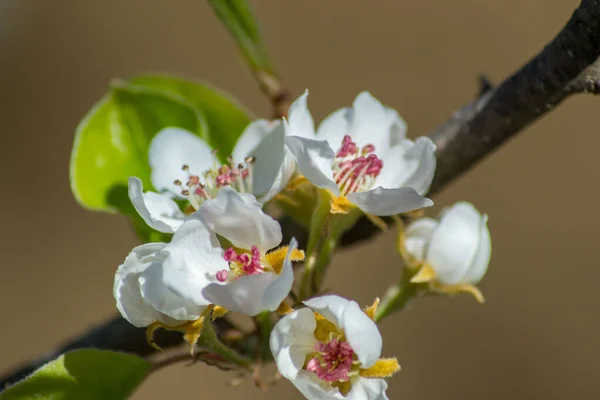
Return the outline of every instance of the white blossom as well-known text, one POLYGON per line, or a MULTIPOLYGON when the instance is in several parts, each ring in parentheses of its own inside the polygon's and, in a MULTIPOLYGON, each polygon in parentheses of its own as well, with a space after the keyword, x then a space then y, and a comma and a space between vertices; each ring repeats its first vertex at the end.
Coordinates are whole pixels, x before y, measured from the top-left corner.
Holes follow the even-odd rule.
POLYGON ((446 292, 467 291, 475 295, 478 300, 483 300, 482 296, 474 285, 478 283, 486 273, 491 254, 491 239, 489 230, 487 226, 487 215, 481 215, 477 209, 471 204, 466 202, 460 202, 442 211, 439 220, 428 218, 418 219, 407 226, 406 231, 405 247, 409 255, 415 259, 417 264, 421 266, 421 270, 412 280, 416 282, 432 281, 438 289, 446 292))
POLYGON ((234 187, 238 192, 254 194, 262 204, 271 199, 286 186, 295 169, 295 162, 284 142, 284 128, 279 121, 256 120, 248 126, 237 141, 227 164, 221 164, 217 158, 214 150, 202 139, 184 129, 171 127, 163 129, 153 139, 149 147, 149 160, 152 184, 159 193, 143 192, 142 182, 133 176, 129 181, 129 196, 135 208, 149 226, 161 232, 174 233, 183 222, 184 216, 178 205, 172 198, 187 200, 196 211, 202 202, 215 196, 222 187, 234 187))
POLYGON ((303 302, 308 307, 294 311, 283 318, 276 324, 270 338, 270 346, 279 372, 293 383, 296 388, 309 400, 387 400, 386 392, 387 384, 384 379, 395 373, 399 368, 396 359, 380 359, 382 347, 382 338, 376 325, 366 313, 355 302, 333 295, 326 295, 303 302))
POLYGON ((290 106, 289 119, 285 123, 286 135, 285 142, 296 160, 301 173, 316 186, 330 191, 333 197, 332 212, 347 212, 352 203, 368 214, 384 216, 406 212, 433 205, 432 201, 424 197, 433 179, 436 163, 434 152, 436 147, 429 138, 422 137, 413 142, 406 138, 406 124, 394 110, 384 106, 366 91, 358 95, 351 108, 344 108, 334 112, 323 121, 315 132, 313 120, 306 103, 308 93, 306 92, 290 106))
POLYGON ((123 317, 136 327, 146 327, 157 321, 170 326, 177 326, 188 320, 195 320, 199 318, 207 305, 198 305, 174 293, 163 284, 162 277, 164 270, 163 262, 166 256, 163 250, 169 245, 162 243, 149 243, 134 248, 117 271, 115 275, 113 290, 117 308, 123 317))
POLYGON ((303 253, 296 249, 298 243, 292 239, 290 245, 275 249, 282 241, 281 228, 277 221, 263 212, 260 205, 252 195, 239 193, 231 188, 222 188, 214 199, 206 200, 198 212, 187 218, 175 234, 172 241, 164 251, 167 255, 162 262, 164 268, 162 277, 163 283, 169 290, 199 306, 214 304, 233 311, 253 316, 265 310, 275 311, 290 292, 293 281, 292 261, 304 259, 303 253), (221 248, 217 234, 232 245, 221 248))

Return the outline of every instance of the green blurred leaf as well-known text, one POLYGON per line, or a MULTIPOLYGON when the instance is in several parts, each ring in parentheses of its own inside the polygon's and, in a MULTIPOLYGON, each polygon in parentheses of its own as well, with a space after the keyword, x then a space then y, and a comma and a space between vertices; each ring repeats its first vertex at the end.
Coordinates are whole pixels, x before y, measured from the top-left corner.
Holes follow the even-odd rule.
POLYGON ((128 217, 141 240, 146 241, 167 241, 169 236, 150 229, 139 216, 129 201, 127 193, 127 181, 130 176, 136 176, 142 180, 146 190, 152 190, 148 160, 148 150, 151 140, 161 129, 171 126, 184 128, 207 141, 211 146, 219 150, 218 154, 224 161, 230 154, 238 138, 251 120, 249 113, 236 100, 219 90, 208 85, 166 75, 145 75, 133 79, 129 82, 117 81, 113 84, 109 93, 95 105, 77 127, 75 141, 71 157, 70 174, 72 191, 80 204, 89 209, 113 212, 117 211, 128 217))
POLYGON ((210 133, 208 140, 212 147, 219 150, 218 155, 223 158, 229 156, 237 140, 243 131, 253 118, 250 112, 235 99, 224 92, 205 83, 190 81, 178 76, 162 75, 144 75, 130 79, 133 84, 167 92, 183 98, 202 112, 209 127, 210 133))
POLYGON ((274 70, 269 58, 265 45, 259 30, 258 25, 247 0, 207 0, 215 13, 232 35, 240 47, 247 61, 253 70, 266 72, 274 75, 274 70))
POLYGON ((146 188, 151 189, 150 170, 148 163, 148 147, 151 140, 161 129, 171 126, 180 127, 192 132, 203 138, 208 138, 209 133, 204 117, 197 108, 182 98, 170 93, 130 84, 119 83, 86 115, 77 128, 70 166, 71 188, 78 202, 86 208, 107 211, 122 211, 127 203, 127 179, 131 176, 137 176, 142 180, 146 188))
POLYGON ((112 399, 116 400, 128 398, 149 372, 151 365, 146 361, 136 356, 122 353, 92 349, 83 349, 66 353, 55 360, 42 367, 31 375, 0 394, 0 399, 5 400, 93 400, 112 399))

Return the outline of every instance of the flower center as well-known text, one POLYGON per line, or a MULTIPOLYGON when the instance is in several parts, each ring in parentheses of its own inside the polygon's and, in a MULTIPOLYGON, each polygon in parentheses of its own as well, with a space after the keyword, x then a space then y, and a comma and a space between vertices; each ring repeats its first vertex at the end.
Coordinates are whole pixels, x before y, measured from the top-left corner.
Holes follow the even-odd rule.
POLYGON ((229 263, 230 269, 233 274, 231 277, 228 270, 220 270, 216 275, 216 279, 221 282, 226 282, 229 278, 234 280, 244 275, 253 275, 263 273, 264 269, 261 260, 260 250, 256 246, 252 246, 250 254, 242 252, 238 254, 234 248, 228 248, 225 252, 223 258, 229 263))
POLYGON ((329 342, 325 343, 320 342, 315 345, 316 355, 307 362, 306 366, 306 370, 313 372, 322 380, 329 383, 349 381, 349 377, 353 364, 354 351, 347 342, 332 338, 329 342))
POLYGON ((383 166, 383 161, 374 154, 376 148, 369 143, 360 149, 349 135, 345 135, 342 141, 341 147, 334 159, 332 167, 334 179, 341 191, 341 197, 351 193, 360 192, 368 190, 372 187, 383 166))
POLYGON ((214 166, 199 175, 191 172, 188 165, 183 165, 182 170, 188 173, 188 179, 185 185, 178 179, 173 183, 181 188, 181 194, 187 197, 194 209, 198 210, 203 201, 214 197, 220 189, 226 186, 230 186, 240 193, 252 193, 252 176, 254 161, 253 157, 246 158, 243 163, 234 163, 230 157, 227 164, 220 165, 215 157, 214 166))

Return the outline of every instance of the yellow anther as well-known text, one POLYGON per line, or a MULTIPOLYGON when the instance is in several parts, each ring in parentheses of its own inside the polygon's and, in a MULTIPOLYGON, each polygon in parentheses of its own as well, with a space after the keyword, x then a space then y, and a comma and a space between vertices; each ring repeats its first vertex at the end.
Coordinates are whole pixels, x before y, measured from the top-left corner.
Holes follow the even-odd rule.
POLYGON ((372 366, 366 369, 360 369, 359 374, 361 377, 368 378, 388 378, 392 376, 400 370, 400 366, 396 358, 386 358, 384 359, 380 359, 372 366))
POLYGON ((334 214, 346 214, 351 211, 353 205, 346 196, 336 196, 331 192, 332 200, 331 205, 330 212, 334 214))
MULTIPOLYGON (((289 246, 283 246, 266 254, 265 258, 268 264, 273 268, 274 272, 278 274, 281 273, 286 255, 287 255, 289 246)), ((304 251, 296 249, 294 249, 290 256, 290 261, 303 261, 305 257, 304 251)))
POLYGON ((279 306, 276 311, 277 314, 281 316, 287 315, 288 314, 294 311, 284 300, 279 306))
POLYGON ((218 318, 224 317, 228 312, 229 311, 225 308, 220 306, 214 306, 212 313, 212 315, 211 320, 214 321, 218 318))
POLYGON ((181 330, 184 334, 183 336, 185 341, 190 345, 190 354, 193 355, 195 346, 201 335, 205 320, 205 313, 197 320, 189 322, 181 326, 181 330))
POLYGON ((372 305, 365 308, 364 307, 364 311, 368 317, 372 320, 374 320, 374 316, 376 312, 378 306, 380 302, 380 299, 376 297, 372 305))
POLYGON ((435 279, 436 275, 435 271, 431 266, 427 264, 423 264, 419 271, 411 278, 410 282, 415 283, 420 283, 429 282, 435 279))

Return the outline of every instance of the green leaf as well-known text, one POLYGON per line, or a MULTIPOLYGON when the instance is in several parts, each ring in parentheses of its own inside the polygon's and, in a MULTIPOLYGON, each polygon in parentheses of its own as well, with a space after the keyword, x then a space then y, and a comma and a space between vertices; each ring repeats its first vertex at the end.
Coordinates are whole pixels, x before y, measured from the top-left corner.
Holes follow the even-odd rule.
POLYGON ((248 63, 254 71, 262 71, 274 75, 274 70, 270 60, 256 21, 247 0, 208 0, 209 3, 217 16, 229 31, 238 44, 248 63))
POLYGON ((143 359, 129 354, 92 349, 83 349, 68 352, 42 367, 31 375, 0 394, 0 399, 5 400, 93 400, 112 399, 116 400, 128 398, 149 372, 151 365, 143 359))
POLYGON ((70 165, 71 188, 78 202, 85 207, 96 210, 125 212, 129 202, 127 198, 127 181, 130 176, 136 176, 142 180, 146 188, 151 189, 150 170, 148 163, 148 149, 150 141, 161 129, 171 126, 184 128, 203 138, 208 138, 209 133, 204 117, 197 108, 182 98, 171 93, 119 82, 83 119, 77 128, 70 165))
POLYGON ((238 101, 224 92, 205 83, 192 81, 178 77, 166 75, 143 75, 130 80, 133 84, 142 86, 151 89, 164 91, 183 98, 203 113, 210 130, 210 134, 208 140, 212 147, 219 150, 218 155, 224 160, 231 152, 240 135, 253 118, 250 112, 243 107, 238 101))

